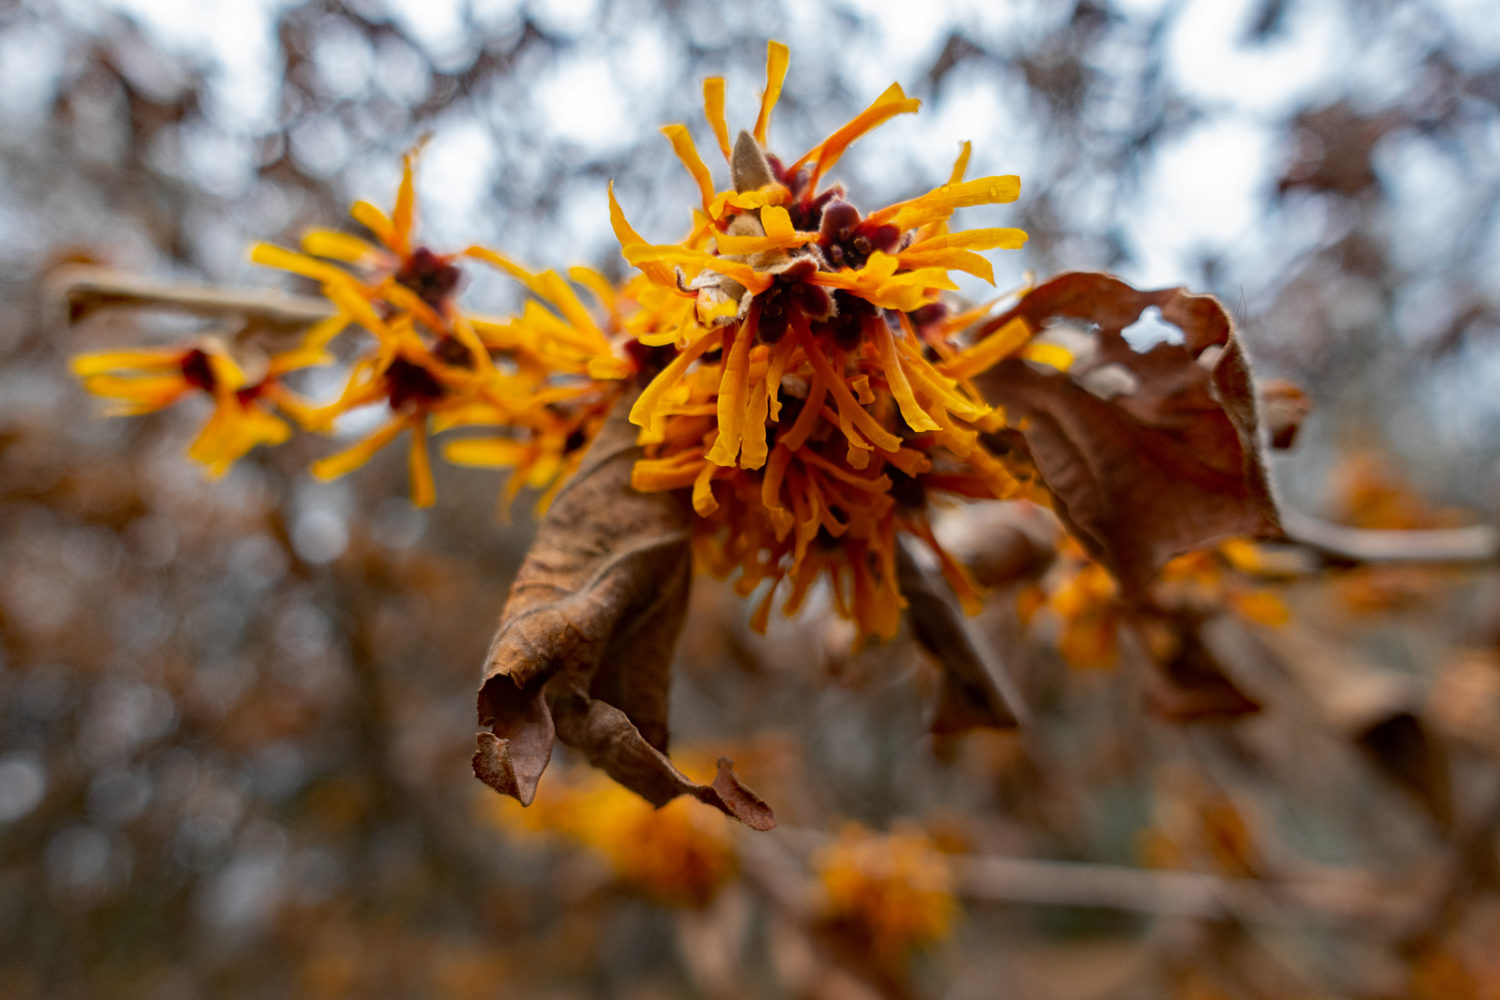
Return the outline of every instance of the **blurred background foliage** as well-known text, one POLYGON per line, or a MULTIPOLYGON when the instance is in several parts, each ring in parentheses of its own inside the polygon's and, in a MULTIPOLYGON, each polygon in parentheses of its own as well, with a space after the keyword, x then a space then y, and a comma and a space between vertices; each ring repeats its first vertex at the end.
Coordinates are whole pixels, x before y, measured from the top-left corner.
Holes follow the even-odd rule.
MULTIPOLYGON (((961 139, 974 140, 972 174, 1021 173, 1026 251, 998 260, 1001 285, 1066 269, 1110 269, 1139 286, 1186 284, 1227 302, 1261 371, 1302 384, 1318 409, 1274 471, 1288 506, 1362 527, 1410 529, 1493 516, 1500 418, 1500 26, 1482 2, 1416 0, 956 4, 897 15, 876 5, 609 0, 544 3, 240 2, 220 4, 0 1, 0 942, 0 997, 632 997, 755 996, 1139 997, 1500 997, 1495 842, 1500 626, 1493 572, 1345 566, 1273 586, 1291 620, 1269 628, 1238 614, 1215 654, 1265 709, 1238 721, 1171 722, 1132 663, 1146 654, 1063 560, 1026 592, 997 594, 984 620, 1038 713, 1027 733, 926 737, 921 705, 935 676, 905 639, 849 657, 846 636, 812 615, 754 638, 732 593, 702 581, 679 657, 673 719, 680 746, 736 756, 740 773, 778 807, 785 829, 756 838, 682 802, 656 815, 586 777, 548 774, 534 815, 497 799, 469 775, 476 672, 530 524, 496 521, 493 476, 441 468, 438 507, 412 511, 396 456, 331 485, 305 475, 316 442, 254 454, 211 485, 182 456, 200 411, 106 422, 66 375, 66 356, 83 349, 176 339, 201 327, 177 317, 104 312, 71 327, 52 289, 68 263, 99 263, 162 279, 273 287, 245 261, 247 243, 339 223, 352 197, 388 198, 405 148, 430 132, 419 181, 427 236, 445 250, 481 241, 539 268, 586 262, 621 275, 603 194, 610 178, 640 231, 666 240, 685 226, 694 190, 655 126, 685 120, 701 135, 699 79, 727 76, 732 122, 753 114, 767 37, 791 44, 793 62, 772 145, 800 152, 898 78, 925 110, 866 139, 838 171, 863 206, 905 198, 944 177, 961 139), (1071 669, 1064 659, 1081 626, 1110 648, 1113 669, 1071 669), (1212 881, 1136 879, 1143 867, 1252 881, 1221 895, 1212 881)), ((512 289, 471 273, 468 300, 495 311, 515 305, 512 289)), ((983 519, 951 528, 983 550, 983 519)))

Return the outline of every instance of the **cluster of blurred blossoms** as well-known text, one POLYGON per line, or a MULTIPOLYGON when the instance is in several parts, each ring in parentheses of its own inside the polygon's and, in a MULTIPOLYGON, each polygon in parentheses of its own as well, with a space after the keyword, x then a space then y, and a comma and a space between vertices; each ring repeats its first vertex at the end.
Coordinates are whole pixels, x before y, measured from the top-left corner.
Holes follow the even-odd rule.
MULTIPOLYGON (((526 809, 507 798, 484 796, 483 815, 506 831, 539 842, 552 841, 578 845, 603 862, 611 881, 622 891, 668 906, 696 910, 708 907, 748 877, 729 817, 681 797, 657 808, 597 771, 570 771, 551 790, 526 809)), ((952 935, 960 915, 951 866, 940 842, 912 824, 882 834, 851 821, 807 858, 812 877, 800 886, 796 905, 815 926, 850 943, 881 965, 895 970, 952 935)), ((710 758, 690 752, 686 754, 689 770, 711 771, 710 758)))
POLYGON ((439 255, 415 240, 414 152, 408 155, 392 212, 358 201, 351 214, 374 240, 321 229, 305 235, 300 252, 259 244, 252 259, 318 282, 332 312, 288 351, 207 339, 185 348, 110 352, 78 357, 73 366, 91 392, 117 400, 119 413, 149 413, 196 392, 213 398, 213 414, 189 452, 216 476, 256 445, 281 443, 296 429, 327 433, 345 413, 377 403, 389 409, 389 418, 357 444, 313 464, 313 474, 330 479, 355 469, 404 433, 408 435, 412 498, 420 506, 435 500, 428 436, 464 427, 488 430, 444 440, 441 455, 455 464, 511 468, 507 499, 526 487, 542 490, 541 506, 570 475, 616 403, 627 406, 644 451, 631 480, 638 491, 682 491, 692 497, 698 565, 760 595, 751 621, 762 630, 777 599, 793 615, 818 579, 827 579, 836 607, 867 635, 892 636, 904 602, 897 584, 897 544, 907 534, 927 545, 966 609, 978 608, 978 588, 932 534, 931 509, 945 498, 1046 498, 1038 482, 993 445, 1007 418, 973 386, 972 379, 1010 356, 1065 369, 1070 358, 1058 347, 1035 343, 1025 321, 996 322, 995 303, 966 310, 945 299, 957 270, 995 281, 982 251, 1022 246, 1026 233, 1010 228, 949 229, 958 208, 1013 201, 1020 191, 1015 176, 966 179, 967 142, 946 183, 918 197, 863 213, 826 175, 857 138, 919 105, 894 84, 858 116, 793 161, 767 151, 767 133, 787 69, 787 49, 772 42, 758 120, 731 141, 720 77, 704 81, 706 120, 728 167, 729 187, 720 190, 683 124, 662 129, 702 194, 687 236, 676 244, 653 244, 634 230, 610 188, 611 222, 634 274, 618 286, 588 268, 534 272, 485 247, 439 255), (518 316, 501 319, 467 313, 456 300, 464 263, 496 267, 521 282, 532 297, 518 316), (283 384, 288 373, 335 360, 354 356, 344 390, 328 404, 304 400, 283 384))
POLYGON ((1261 549, 1252 542, 1238 538, 1176 557, 1163 567, 1146 602, 1128 603, 1122 599, 1118 582, 1102 565, 1090 558, 1078 540, 1063 535, 1055 540, 1056 557, 1043 576, 1017 590, 1015 607, 1023 624, 1049 634, 1054 647, 1065 662, 1080 669, 1113 669, 1120 659, 1122 636, 1134 628, 1155 662, 1169 662, 1182 651, 1181 622, 1195 623, 1222 611, 1250 624, 1271 627, 1284 625, 1290 619, 1290 611, 1276 591, 1252 582, 1275 572, 1265 565, 1261 549))

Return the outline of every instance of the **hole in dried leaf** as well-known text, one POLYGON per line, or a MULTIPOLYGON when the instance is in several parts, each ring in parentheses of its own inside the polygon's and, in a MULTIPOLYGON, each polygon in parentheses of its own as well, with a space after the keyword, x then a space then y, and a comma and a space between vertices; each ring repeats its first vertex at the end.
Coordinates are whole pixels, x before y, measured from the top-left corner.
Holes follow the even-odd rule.
POLYGON ((1183 345, 1186 341, 1182 330, 1164 320, 1159 308, 1152 306, 1143 311, 1140 318, 1122 331, 1122 335, 1129 345, 1137 352, 1144 353, 1159 344, 1183 345))

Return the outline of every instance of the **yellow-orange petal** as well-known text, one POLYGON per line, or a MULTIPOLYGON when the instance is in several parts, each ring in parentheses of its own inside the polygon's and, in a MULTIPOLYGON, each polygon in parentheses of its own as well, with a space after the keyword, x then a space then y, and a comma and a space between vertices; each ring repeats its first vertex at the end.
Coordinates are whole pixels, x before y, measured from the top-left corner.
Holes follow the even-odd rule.
POLYGON ((915 519, 909 526, 913 533, 923 540, 938 560, 941 572, 957 598, 962 609, 969 615, 978 615, 983 609, 983 600, 973 576, 938 541, 924 515, 915 519))
POLYGON ((768 417, 773 421, 779 421, 781 409, 779 391, 783 376, 795 348, 795 341, 791 338, 782 338, 770 351, 767 360, 767 369, 765 387, 768 400, 768 417))
POLYGON ((785 511, 781 499, 781 486, 792 452, 783 444, 779 442, 772 450, 766 465, 766 470, 761 483, 761 500, 764 507, 771 511, 785 511))
POLYGON ((889 325, 878 319, 866 325, 867 335, 873 342, 891 392, 908 427, 915 432, 935 431, 941 429, 939 424, 924 410, 916 398, 895 347, 889 325))
POLYGON ((578 265, 570 268, 568 272, 569 279, 587 289, 614 321, 619 322, 619 294, 607 277, 593 268, 578 265))
POLYGON ((1071 366, 1075 358, 1072 352, 1061 345, 1046 343, 1027 343, 1021 352, 1021 356, 1026 360, 1042 364, 1060 371, 1067 371, 1071 366))
POLYGON ((404 253, 398 249, 400 244, 391 221, 381 209, 369 202, 361 200, 356 202, 351 206, 350 213, 353 218, 371 232, 381 244, 396 253, 404 253))
POLYGON ((174 372, 180 374, 183 360, 188 351, 180 347, 166 348, 147 348, 100 352, 76 355, 70 359, 69 366, 73 374, 80 377, 87 377, 107 372, 130 370, 146 372, 174 372))
POLYGON ((714 238, 716 248, 720 253, 741 256, 803 246, 817 239, 819 234, 804 232, 781 238, 768 236, 738 236, 726 234, 717 234, 714 238))
POLYGON ((514 467, 532 455, 533 446, 515 439, 503 438, 473 437, 444 442, 442 452, 443 458, 452 464, 469 467, 488 468, 514 467))
POLYGON ((399 255, 405 257, 412 252, 412 237, 416 223, 416 202, 414 186, 414 175, 415 159, 421 143, 403 156, 403 171, 391 217, 393 242, 390 248, 399 255))
POLYGON ((1032 330, 1023 318, 1016 317, 983 338, 937 366, 940 372, 950 377, 963 379, 970 378, 987 370, 998 362, 1015 354, 1031 339, 1032 330))
POLYGON ((778 586, 783 578, 779 576, 774 578, 771 585, 757 604, 749 622, 751 628, 758 634, 763 634, 768 630, 769 618, 778 586))
POLYGON ((705 117, 713 132, 726 162, 730 160, 732 153, 727 122, 725 118, 725 80, 721 77, 707 77, 703 83, 705 117))
POLYGON ((780 443, 791 452, 801 448, 816 425, 822 410, 828 387, 820 380, 815 379, 810 387, 802 409, 788 432, 780 438, 780 443))
POLYGON ((662 133, 668 138, 676 154, 697 184, 705 214, 714 199, 715 192, 710 172, 698 153, 688 129, 683 124, 673 124, 661 127, 662 133))
POLYGON ((805 245, 818 239, 820 234, 815 231, 800 232, 795 229, 788 212, 783 206, 769 205, 760 210, 760 221, 764 229, 764 236, 737 236, 726 234, 715 234, 715 242, 719 251, 726 254, 745 255, 779 249, 787 249, 805 245))
POLYGON ((352 275, 329 263, 267 243, 256 243, 251 249, 250 258, 253 263, 298 274, 326 284, 345 285, 353 286, 359 284, 352 275))
POLYGON ((205 352, 207 365, 212 375, 213 392, 218 396, 230 395, 245 384, 245 374, 238 364, 229 355, 210 350, 205 352))
POLYGON ((387 278, 379 285, 379 294, 390 304, 419 320, 430 330, 437 334, 446 333, 448 325, 443 316, 409 287, 396 281, 392 278, 387 278))
POLYGON ((961 182, 967 170, 972 151, 972 142, 965 140, 961 145, 960 153, 957 157, 950 173, 949 184, 955 184, 961 182))
POLYGON ((645 270, 647 265, 654 263, 683 265, 697 270, 708 269, 724 275, 733 279, 755 294, 765 291, 774 282, 774 276, 756 271, 751 265, 742 262, 731 260, 702 251, 674 245, 657 245, 637 244, 623 248, 623 254, 630 263, 645 270))
POLYGON ((921 239, 897 254, 904 268, 938 267, 963 270, 994 284, 993 267, 983 258, 970 252, 995 249, 1017 249, 1025 245, 1028 235, 1025 231, 1011 228, 987 228, 940 234, 921 239))
POLYGON ((751 388, 747 406, 742 438, 742 446, 739 464, 741 468, 749 470, 758 469, 765 465, 768 456, 767 435, 767 423, 769 396, 764 382, 758 382, 751 388))
POLYGON ((85 376, 84 389, 92 394, 112 401, 105 411, 113 416, 140 415, 162 409, 174 403, 193 388, 179 375, 122 376, 106 373, 85 376))
MULTIPOLYGON (((613 180, 608 183, 608 197, 611 225, 617 240, 623 248, 634 245, 643 245, 647 242, 629 223, 613 191, 613 180)), ((640 266, 641 271, 657 284, 675 288, 676 284, 675 276, 669 267, 660 263, 649 262, 640 266)))
POLYGON ((731 466, 735 464, 741 448, 746 416, 746 402, 749 391, 748 376, 749 353, 755 334, 754 313, 736 330, 732 344, 726 354, 717 400, 717 421, 719 435, 707 457, 710 462, 722 466, 731 466))
POLYGON ((591 358, 586 365, 585 371, 589 377, 601 381, 617 381, 628 377, 634 373, 636 367, 629 360, 611 355, 591 358))
POLYGON ((1020 179, 1013 175, 983 177, 954 184, 945 184, 919 197, 884 208, 871 214, 869 221, 875 224, 888 223, 903 231, 936 222, 944 221, 958 208, 984 204, 1004 203, 1016 200, 1020 191, 1020 179))
POLYGON ((533 272, 495 251, 475 244, 464 251, 465 255, 488 263, 517 279, 534 295, 555 307, 567 320, 599 345, 608 347, 603 333, 578 296, 563 278, 554 271, 533 272))
POLYGON ((412 433, 409 446, 408 461, 413 504, 418 507, 430 507, 435 501, 435 487, 427 443, 427 419, 425 413, 412 416, 409 421, 412 433))
POLYGON ((278 418, 253 406, 243 406, 231 396, 219 404, 188 450, 189 457, 205 466, 205 473, 212 479, 223 478, 235 461, 260 444, 273 445, 284 441, 290 436, 291 428, 278 418))
POLYGON ((768 42, 767 53, 766 84, 753 134, 756 141, 764 148, 767 144, 767 133, 772 113, 780 95, 789 64, 789 48, 784 44, 773 40, 768 42))
POLYGON ((990 284, 995 284, 993 265, 985 258, 975 252, 959 249, 947 248, 943 249, 904 251, 899 255, 903 266, 914 268, 937 268, 947 271, 960 271, 973 275, 990 284))
POLYGON ((813 451, 809 451, 801 456, 804 462, 820 469, 839 481, 866 492, 881 494, 889 492, 891 485, 889 477, 882 475, 872 479, 856 475, 853 471, 842 468, 813 451))
POLYGON ((710 516, 719 509, 719 505, 712 492, 711 481, 717 467, 712 464, 705 463, 694 478, 692 493, 692 504, 696 513, 704 517, 710 516))
POLYGON ((377 257, 380 251, 367 241, 351 234, 325 229, 313 229, 303 234, 300 242, 304 253, 317 257, 338 260, 350 263, 367 264, 377 257))
POLYGON ((392 335, 386 322, 375 310, 368 299, 358 290, 343 283, 330 283, 323 286, 324 293, 347 318, 362 327, 383 342, 390 340, 392 335))
POLYGON ((1022 491, 1022 485, 1004 463, 991 455, 981 446, 976 445, 969 450, 964 460, 981 476, 996 499, 1007 499, 1018 496, 1022 491))
POLYGON ((407 426, 409 418, 400 417, 393 419, 353 446, 343 451, 314 462, 311 467, 312 474, 320 479, 329 480, 340 477, 368 462, 375 453, 395 439, 407 426))
POLYGON ((829 392, 833 395, 840 417, 848 420, 871 444, 885 451, 894 451, 900 447, 900 439, 877 424, 867 411, 860 407, 850 391, 846 382, 833 368, 817 346, 813 337, 799 326, 797 331, 802 343, 802 347, 819 381, 825 384, 829 392))
POLYGON ((659 411, 660 405, 667 392, 677 384, 690 365, 709 349, 710 344, 721 339, 718 331, 709 331, 687 346, 640 393, 630 412, 630 420, 650 434, 659 437, 663 429, 664 417, 659 411))
POLYGON ((638 460, 632 468, 632 488, 642 492, 667 491, 686 488, 693 485, 703 467, 714 468, 704 464, 701 448, 692 452, 674 454, 664 458, 638 460))
POLYGON ((861 269, 814 273, 806 281, 811 284, 848 290, 881 308, 904 312, 910 312, 930 302, 939 290, 956 290, 957 286, 943 268, 927 267, 896 273, 901 262, 894 256, 876 250, 861 269))
POLYGON ((771 183, 752 191, 739 192, 735 191, 724 191, 717 194, 710 208, 709 217, 713 220, 721 220, 729 209, 740 211, 750 211, 769 205, 785 205, 792 199, 789 189, 778 183, 771 183))
MULTIPOLYGON (((348 326, 349 319, 346 315, 335 314, 313 325, 303 336, 302 342, 297 351, 287 354, 300 356, 317 357, 321 359, 307 364, 322 364, 323 349, 348 326)), ((274 357, 272 371, 276 371, 276 361, 274 357)), ((280 370, 290 370, 288 367, 280 370)))
POLYGON ((915 241, 897 256, 904 261, 906 252, 945 249, 962 249, 979 251, 997 249, 1017 249, 1024 246, 1029 236, 1024 230, 1012 228, 979 228, 938 234, 915 241))
POLYGON ((865 134, 897 115, 917 111, 921 104, 919 99, 907 98, 899 83, 893 83, 868 107, 848 123, 837 130, 817 146, 807 152, 792 165, 788 172, 793 175, 802 166, 810 161, 815 163, 809 190, 814 190, 820 177, 834 165, 852 143, 865 134))

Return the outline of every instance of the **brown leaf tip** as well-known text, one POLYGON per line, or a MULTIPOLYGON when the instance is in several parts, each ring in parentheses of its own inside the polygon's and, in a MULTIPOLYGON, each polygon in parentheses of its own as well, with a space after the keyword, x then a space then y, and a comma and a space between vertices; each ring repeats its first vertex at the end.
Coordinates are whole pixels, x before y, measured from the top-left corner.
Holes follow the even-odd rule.
POLYGON ((500 793, 515 798, 525 807, 533 801, 541 773, 539 769, 518 769, 511 755, 511 741, 487 732, 477 733, 477 746, 471 762, 476 777, 500 793))
POLYGON ((733 770, 733 761, 726 757, 720 757, 717 762, 717 772, 711 787, 718 797, 723 810, 749 827, 763 833, 776 827, 777 820, 771 807, 753 791, 743 784, 733 770))

